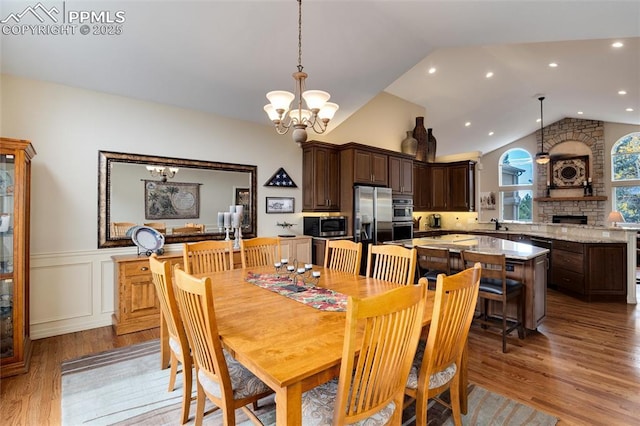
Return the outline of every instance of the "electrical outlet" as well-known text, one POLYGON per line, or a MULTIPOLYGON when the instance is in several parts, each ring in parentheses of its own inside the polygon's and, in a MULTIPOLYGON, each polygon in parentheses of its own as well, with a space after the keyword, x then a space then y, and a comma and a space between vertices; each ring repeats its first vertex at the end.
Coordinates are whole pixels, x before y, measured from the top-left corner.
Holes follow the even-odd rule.
POLYGON ((566 227, 562 227, 561 230, 562 233, 567 233, 567 229, 566 227))
POLYGON ((603 231, 602 234, 603 237, 610 237, 610 232, 606 231, 603 231))

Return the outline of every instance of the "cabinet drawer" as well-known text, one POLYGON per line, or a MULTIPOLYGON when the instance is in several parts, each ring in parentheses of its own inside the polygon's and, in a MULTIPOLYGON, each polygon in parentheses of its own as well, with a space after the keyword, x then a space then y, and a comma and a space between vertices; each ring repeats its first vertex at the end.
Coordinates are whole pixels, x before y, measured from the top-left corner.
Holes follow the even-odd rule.
POLYGON ((150 274, 150 269, 148 261, 140 261, 138 262, 129 262, 124 265, 124 272, 126 276, 130 276, 150 274))
POLYGON ((576 253, 584 253, 584 244, 582 243, 568 241, 560 240, 553 240, 553 249, 556 250, 556 249, 561 250, 568 251, 576 253))
POLYGON ((584 258, 583 254, 566 251, 557 250, 554 245, 552 252, 552 264, 555 269, 556 265, 564 269, 579 273, 583 273, 584 269, 584 258))
POLYGON ((561 268, 559 268, 554 265, 553 269, 552 278, 552 282, 561 288, 569 290, 580 294, 584 294, 584 274, 578 273, 561 268))

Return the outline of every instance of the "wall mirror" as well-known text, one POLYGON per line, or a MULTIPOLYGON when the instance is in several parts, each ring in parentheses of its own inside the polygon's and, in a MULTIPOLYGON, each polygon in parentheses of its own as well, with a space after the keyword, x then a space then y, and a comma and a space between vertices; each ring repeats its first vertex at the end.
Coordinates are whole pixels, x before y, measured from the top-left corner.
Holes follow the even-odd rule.
POLYGON ((218 228, 218 212, 229 212, 230 205, 243 205, 242 238, 254 238, 257 233, 256 193, 257 166, 112 152, 99 151, 98 210, 98 248, 134 246, 132 239, 123 232, 119 232, 115 223, 125 223, 139 225, 149 224, 164 234, 166 244, 225 238, 225 230, 218 228))

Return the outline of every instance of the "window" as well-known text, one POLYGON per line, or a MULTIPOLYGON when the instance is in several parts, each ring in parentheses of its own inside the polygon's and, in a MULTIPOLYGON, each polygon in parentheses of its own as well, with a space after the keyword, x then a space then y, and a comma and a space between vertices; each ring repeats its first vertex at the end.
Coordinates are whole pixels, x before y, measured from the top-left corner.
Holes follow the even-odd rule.
POLYGON ((640 223, 640 132, 633 132, 619 139, 613 146, 611 151, 612 171, 612 190, 613 208, 621 213, 626 222, 636 223, 640 223))
POLYGON ((515 148, 507 151, 502 155, 499 161, 499 191, 501 215, 501 220, 508 220, 528 222, 532 222, 533 190, 532 192, 533 180, 533 163, 531 155, 523 149, 519 148, 515 148))

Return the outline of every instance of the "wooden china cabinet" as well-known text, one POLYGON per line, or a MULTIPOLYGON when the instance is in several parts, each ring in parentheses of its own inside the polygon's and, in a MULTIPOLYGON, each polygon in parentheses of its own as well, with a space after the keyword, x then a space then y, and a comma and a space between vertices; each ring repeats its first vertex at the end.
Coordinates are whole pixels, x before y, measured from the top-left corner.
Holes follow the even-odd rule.
POLYGON ((30 141, 5 138, 0 138, 0 378, 27 372, 31 355, 31 344, 29 334, 29 256, 30 182, 31 160, 36 154, 30 141))

